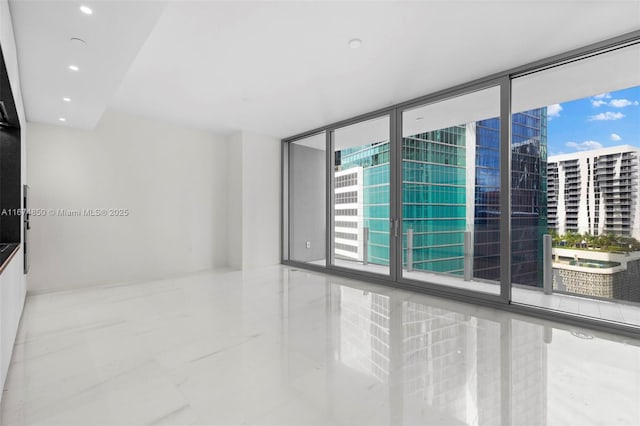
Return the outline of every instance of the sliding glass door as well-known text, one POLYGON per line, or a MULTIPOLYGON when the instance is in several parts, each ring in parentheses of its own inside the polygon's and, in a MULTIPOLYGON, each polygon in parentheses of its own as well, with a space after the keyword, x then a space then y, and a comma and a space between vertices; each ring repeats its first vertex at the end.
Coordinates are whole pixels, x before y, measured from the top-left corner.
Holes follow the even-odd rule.
POLYGON ((513 243, 512 265, 512 302, 594 318, 640 326, 640 45, 632 45, 513 79, 512 188, 512 232, 513 243))
POLYGON ((389 114, 384 116, 334 129, 331 133, 332 150, 331 201, 331 266, 369 272, 386 276, 390 276, 391 254, 391 179, 391 152, 390 119, 389 114))
POLYGON ((328 129, 324 132, 288 143, 289 185, 289 260, 374 276, 428 288, 444 287, 455 292, 473 294, 496 300, 506 300, 502 272, 504 258, 501 254, 502 228, 509 223, 503 220, 501 174, 500 147, 509 141, 501 137, 501 101, 505 80, 470 88, 448 98, 392 109, 381 115, 328 129), (317 169, 324 157, 326 174, 317 169), (326 221, 317 214, 322 207, 326 213, 326 221), (325 245, 320 241, 323 234, 327 236, 325 245), (324 178, 326 191, 320 185, 324 178))
POLYGON ((402 112, 401 166, 402 170, 402 278, 439 284, 471 291, 500 295, 500 86, 492 86, 436 102, 415 106, 402 112))

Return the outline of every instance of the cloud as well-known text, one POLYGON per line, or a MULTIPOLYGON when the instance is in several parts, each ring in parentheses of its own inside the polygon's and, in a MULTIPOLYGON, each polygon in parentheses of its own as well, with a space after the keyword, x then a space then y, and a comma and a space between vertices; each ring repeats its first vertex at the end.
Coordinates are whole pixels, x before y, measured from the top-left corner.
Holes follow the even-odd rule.
POLYGON ((618 108, 622 108, 633 105, 633 106, 637 106, 639 104, 638 101, 630 101, 626 99, 614 99, 609 102, 609 106, 610 106, 618 108))
POLYGON ((596 141, 592 141, 588 140, 590 141, 585 141, 581 143, 573 142, 567 142, 565 145, 569 148, 576 149, 574 150, 580 151, 584 151, 598 149, 602 148, 603 146, 602 144, 596 141))
POLYGON ((610 93, 604 93, 606 94, 595 95, 590 101, 593 107, 599 107, 605 105, 617 108, 623 108, 629 106, 636 106, 640 105, 639 101, 631 101, 627 99, 612 99, 610 93), (605 99, 610 99, 609 102, 605 99))
POLYGON ((615 133, 612 133, 610 136, 610 140, 615 141, 620 141, 622 139, 621 136, 615 133))
POLYGON ((555 104, 547 106, 547 117, 550 119, 555 117, 559 117, 560 112, 564 108, 559 104, 555 104))
POLYGON ((626 116, 625 115, 619 112, 613 112, 607 111, 609 112, 602 113, 588 117, 588 121, 599 121, 616 120, 621 119, 626 116))

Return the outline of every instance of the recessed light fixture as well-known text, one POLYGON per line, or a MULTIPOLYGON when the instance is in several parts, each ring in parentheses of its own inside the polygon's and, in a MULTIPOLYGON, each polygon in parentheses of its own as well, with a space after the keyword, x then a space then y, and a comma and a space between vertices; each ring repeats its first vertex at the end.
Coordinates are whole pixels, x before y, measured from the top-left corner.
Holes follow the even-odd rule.
POLYGON ((418 117, 416 117, 416 120, 422 120, 425 118, 421 116, 418 117))
POLYGON ((66 118, 60 117, 59 120, 61 122, 66 122, 66 118))
POLYGON ((348 44, 350 48, 354 49, 359 48, 362 44, 362 40, 357 38, 355 38, 350 40, 349 40, 348 44))
POLYGON ((75 65, 69 65, 69 67, 68 68, 73 71, 79 71, 79 67, 75 65))
POLYGON ((67 97, 65 97, 64 96, 63 101, 67 102, 71 102, 71 98, 67 97))
POLYGON ((85 14, 90 15, 93 13, 92 9, 85 5, 81 5, 83 6, 80 6, 80 10, 85 14))

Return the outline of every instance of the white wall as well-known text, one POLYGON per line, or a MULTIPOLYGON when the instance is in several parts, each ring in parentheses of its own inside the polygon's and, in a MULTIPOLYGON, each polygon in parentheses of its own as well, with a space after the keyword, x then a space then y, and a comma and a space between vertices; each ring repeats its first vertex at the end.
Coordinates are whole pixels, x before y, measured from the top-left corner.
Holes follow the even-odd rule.
POLYGON ((228 258, 229 266, 236 269, 242 269, 243 245, 242 185, 243 181, 242 174, 243 170, 242 165, 242 133, 237 133, 229 136, 229 154, 228 158, 229 170, 228 181, 227 216, 228 220, 227 235, 228 258))
MULTIPOLYGON (((291 143, 289 149, 290 166, 289 171, 290 178, 289 187, 291 213, 290 217, 289 250, 290 260, 306 262, 325 259, 326 235, 326 150, 324 146, 320 149, 304 145, 304 143, 291 143)), ((345 174, 357 172, 361 173, 362 167, 340 172, 345 174)), ((354 186, 349 190, 356 190, 362 187, 354 186)))
POLYGON ((243 181, 242 190, 243 234, 243 269, 278 264, 280 260, 280 251, 281 163, 281 141, 277 139, 247 132, 242 132, 242 171, 243 181))
MULTIPOLYGON (((13 345, 23 308, 26 292, 26 279, 22 273, 23 265, 23 257, 20 251, 10 262, 0 277, 0 389, 4 387, 7 369, 12 355, 13 345)), ((22 172, 22 181, 25 182, 26 172, 25 138, 26 132, 25 127, 26 123, 18 71, 18 66, 15 42, 8 2, 4 0, 0 0, 0 42, 21 127, 22 172)), ((0 391, 0 401, 3 395, 0 391)))
POLYGON ((228 232, 229 266, 238 269, 245 269, 278 264, 280 260, 280 211, 281 199, 280 195, 281 185, 281 140, 270 137, 242 131, 229 136, 229 155, 230 173, 229 177, 228 232))
POLYGON ((128 217, 89 217, 31 216, 31 270, 29 276, 29 291, 65 289, 90 285, 146 279, 227 265, 227 206, 228 139, 209 132, 184 128, 115 111, 107 111, 94 131, 76 130, 64 127, 29 123, 27 156, 29 164, 30 203, 32 209, 97 209, 124 208, 130 212, 128 217))

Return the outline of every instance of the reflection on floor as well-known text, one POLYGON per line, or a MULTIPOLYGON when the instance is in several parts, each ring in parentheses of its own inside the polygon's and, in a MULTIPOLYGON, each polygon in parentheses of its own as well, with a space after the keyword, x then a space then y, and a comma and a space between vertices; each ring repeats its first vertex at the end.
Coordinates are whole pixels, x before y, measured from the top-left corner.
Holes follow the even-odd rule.
POLYGON ((379 425, 623 425, 640 424, 640 342, 443 299, 292 268, 277 266, 249 271, 217 271, 152 282, 35 295, 28 298, 0 411, 2 425, 216 425, 379 425))
MULTIPOLYGON (((528 288, 523 286, 512 288, 512 303, 539 307, 621 323, 640 326, 640 305, 629 302, 625 303, 591 298, 583 296, 554 293, 550 295, 545 295, 540 288, 528 288)), ((410 272, 403 270, 403 277, 413 280, 470 290, 477 292, 499 295, 500 289, 499 284, 479 281, 465 281, 461 278, 414 270, 410 272)), ((336 260, 334 265, 351 269, 363 270, 388 276, 389 272, 388 267, 370 264, 366 265, 357 262, 342 260, 336 260)), ((325 266, 325 259, 308 263, 325 266)))
POLYGON ((556 293, 549 295, 545 295, 542 291, 519 288, 513 288, 512 301, 515 303, 546 308, 616 322, 628 324, 636 326, 640 326, 640 305, 632 303, 621 303, 613 301, 609 301, 556 293))

